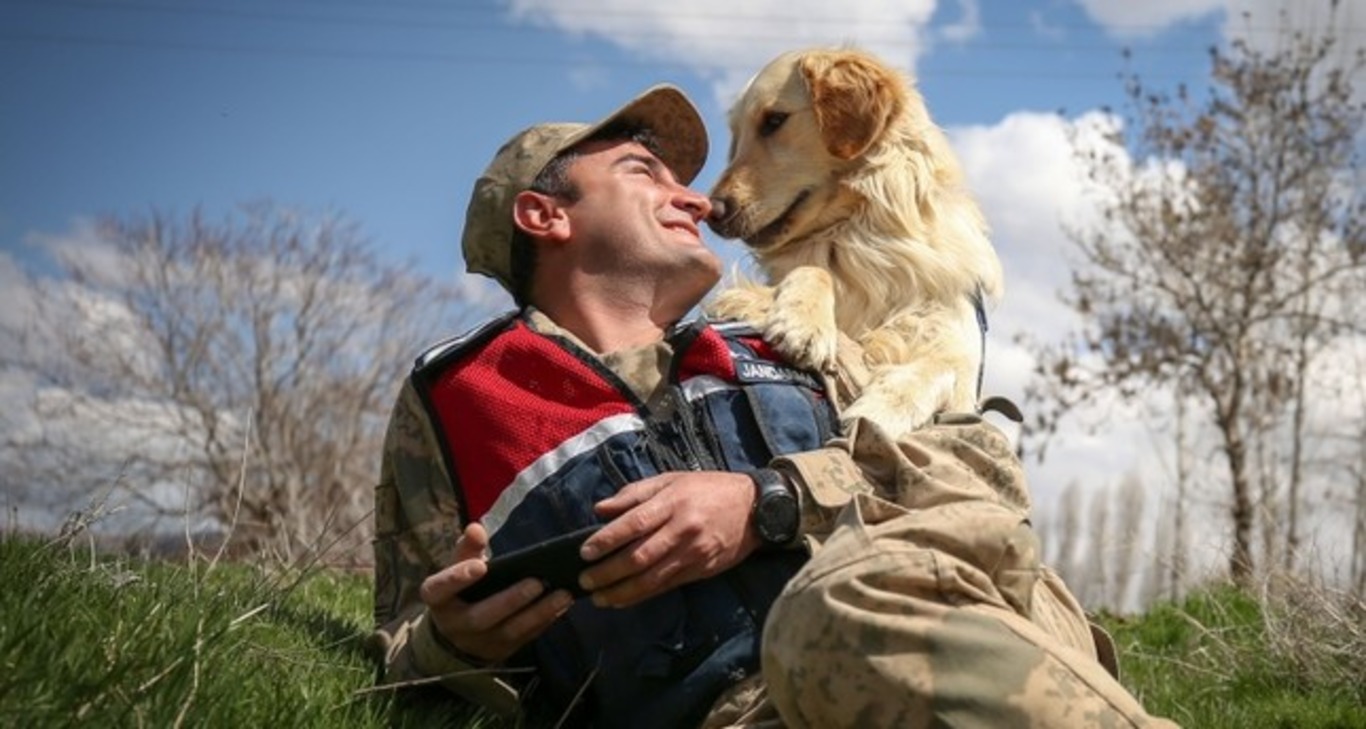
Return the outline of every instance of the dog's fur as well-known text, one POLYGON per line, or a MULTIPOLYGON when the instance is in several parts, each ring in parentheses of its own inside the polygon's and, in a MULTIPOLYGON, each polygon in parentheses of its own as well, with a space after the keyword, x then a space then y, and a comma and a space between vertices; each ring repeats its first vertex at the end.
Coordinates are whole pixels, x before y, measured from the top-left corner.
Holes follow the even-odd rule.
POLYGON ((757 73, 730 111, 731 148, 728 165, 711 193, 715 207, 710 225, 723 237, 744 239, 769 280, 766 286, 738 279, 705 307, 712 316, 754 321, 778 349, 799 363, 833 371, 840 332, 861 344, 869 376, 860 396, 841 415, 846 422, 864 416, 895 436, 919 427, 940 411, 975 411, 983 337, 973 300, 994 304, 1003 292, 1002 271, 981 212, 964 187, 961 171, 942 131, 932 123, 921 96, 905 77, 867 53, 852 49, 815 49, 784 54, 757 73))

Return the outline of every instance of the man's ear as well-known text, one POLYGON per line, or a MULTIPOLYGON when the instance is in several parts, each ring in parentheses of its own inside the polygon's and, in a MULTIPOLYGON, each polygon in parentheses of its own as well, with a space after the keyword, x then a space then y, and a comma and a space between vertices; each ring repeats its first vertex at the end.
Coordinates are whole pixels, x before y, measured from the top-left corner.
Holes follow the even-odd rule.
POLYGON ((513 219, 516 226, 530 236, 537 239, 553 241, 561 241, 569 236, 569 220, 563 208, 555 197, 534 191, 526 190, 517 194, 514 200, 513 219))
POLYGON ((799 66, 810 93, 814 114, 827 149, 833 156, 847 160, 862 154, 880 138, 905 105, 905 92, 896 73, 865 54, 851 51, 810 54, 802 58, 799 66))

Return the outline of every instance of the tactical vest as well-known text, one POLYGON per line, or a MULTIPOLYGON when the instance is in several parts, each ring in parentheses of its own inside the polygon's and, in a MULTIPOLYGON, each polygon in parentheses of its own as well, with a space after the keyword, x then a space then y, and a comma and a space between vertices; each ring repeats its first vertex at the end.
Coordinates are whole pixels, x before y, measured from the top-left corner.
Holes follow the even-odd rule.
MULTIPOLYGON (((495 320, 466 337, 436 347, 418 360, 413 380, 441 437, 447 467, 455 477, 463 514, 489 528, 493 554, 510 551, 598 522, 592 505, 629 483, 664 472, 686 470, 742 471, 765 466, 773 456, 817 448, 835 433, 837 419, 817 377, 782 364, 751 328, 695 322, 676 327, 667 334, 674 351, 663 406, 651 411, 617 374, 568 339, 537 333, 516 313, 495 320)), ((726 573, 687 585, 628 609, 601 609, 579 599, 562 619, 510 662, 533 666, 538 680, 529 690, 531 702, 562 709, 578 698, 572 720, 604 727, 695 726, 722 690, 758 670, 760 633, 770 604, 806 558, 800 550, 759 552, 726 573)))

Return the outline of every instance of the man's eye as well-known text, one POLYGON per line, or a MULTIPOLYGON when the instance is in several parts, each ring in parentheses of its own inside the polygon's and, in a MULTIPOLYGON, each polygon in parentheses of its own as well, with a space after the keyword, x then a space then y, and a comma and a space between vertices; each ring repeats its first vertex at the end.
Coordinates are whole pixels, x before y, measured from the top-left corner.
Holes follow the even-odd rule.
POLYGON ((769 111, 764 114, 761 120, 759 128, 759 133, 761 137, 768 137, 777 131, 783 124, 789 116, 789 113, 778 111, 769 111))

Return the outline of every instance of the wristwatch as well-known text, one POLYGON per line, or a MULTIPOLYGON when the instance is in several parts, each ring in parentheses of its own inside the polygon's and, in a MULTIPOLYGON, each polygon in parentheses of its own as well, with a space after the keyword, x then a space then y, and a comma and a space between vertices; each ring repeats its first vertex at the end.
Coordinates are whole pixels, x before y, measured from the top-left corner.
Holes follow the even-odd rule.
POLYGON ((800 522, 800 517, 798 501, 786 477, 774 469, 762 468, 747 472, 756 485, 756 495, 752 516, 752 522, 758 535, 765 546, 777 547, 786 546, 796 538, 800 522))

